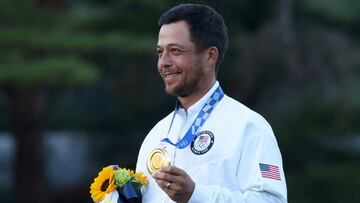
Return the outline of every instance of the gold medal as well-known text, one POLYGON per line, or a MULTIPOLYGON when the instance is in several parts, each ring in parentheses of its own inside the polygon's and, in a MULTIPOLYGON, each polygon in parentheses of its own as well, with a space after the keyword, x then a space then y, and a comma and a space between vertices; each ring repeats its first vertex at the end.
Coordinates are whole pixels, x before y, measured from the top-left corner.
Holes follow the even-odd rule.
POLYGON ((161 148, 157 148, 151 151, 147 161, 147 167, 150 174, 152 174, 158 172, 161 168, 165 166, 169 166, 171 164, 169 156, 165 149, 161 148))

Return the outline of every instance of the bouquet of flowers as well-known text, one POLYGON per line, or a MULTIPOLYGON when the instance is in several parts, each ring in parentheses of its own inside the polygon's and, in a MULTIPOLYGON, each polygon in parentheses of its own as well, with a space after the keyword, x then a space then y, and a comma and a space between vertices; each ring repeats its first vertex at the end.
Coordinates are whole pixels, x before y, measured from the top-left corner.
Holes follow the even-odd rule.
POLYGON ((90 193, 92 198, 95 203, 140 203, 142 198, 141 192, 141 188, 145 185, 147 185, 147 177, 143 176, 143 172, 136 173, 132 170, 121 168, 116 165, 110 165, 112 166, 105 167, 100 171, 98 175, 94 180, 90 187, 90 193))

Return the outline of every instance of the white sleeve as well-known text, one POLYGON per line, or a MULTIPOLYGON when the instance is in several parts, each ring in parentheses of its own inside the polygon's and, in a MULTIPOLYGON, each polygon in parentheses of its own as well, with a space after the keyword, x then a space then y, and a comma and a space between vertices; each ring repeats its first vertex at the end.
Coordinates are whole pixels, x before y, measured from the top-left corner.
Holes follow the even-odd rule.
POLYGON ((196 183, 194 191, 190 199, 189 203, 223 203, 287 203, 287 192, 285 178, 283 170, 281 155, 275 138, 271 129, 265 129, 248 135, 244 135, 244 139, 242 150, 237 169, 237 178, 238 190, 232 191, 218 185, 207 185, 196 183), (279 167, 274 169, 275 174, 274 178, 271 173, 269 178, 266 174, 262 175, 262 171, 260 169, 260 164, 264 164, 261 166, 274 166, 279 167), (278 171, 279 177, 276 176, 278 171))

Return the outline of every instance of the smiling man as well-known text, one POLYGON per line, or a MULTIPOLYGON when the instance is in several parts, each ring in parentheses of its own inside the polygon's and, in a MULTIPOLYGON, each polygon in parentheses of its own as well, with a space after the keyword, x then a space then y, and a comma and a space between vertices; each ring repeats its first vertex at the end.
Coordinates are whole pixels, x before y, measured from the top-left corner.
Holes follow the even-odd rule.
POLYGON ((228 44, 227 29, 221 16, 208 6, 189 4, 183 4, 174 7, 163 14, 159 21, 160 28, 157 46, 159 75, 164 79, 165 90, 168 94, 176 96, 178 100, 174 111, 158 123, 149 133, 143 142, 138 156, 137 171, 144 171, 149 178, 149 185, 143 189, 143 202, 149 203, 176 202, 190 202, 194 203, 215 202, 252 202, 256 203, 267 202, 287 202, 287 193, 281 155, 275 137, 269 124, 260 115, 238 102, 224 94, 216 78, 216 74, 222 60, 228 44))

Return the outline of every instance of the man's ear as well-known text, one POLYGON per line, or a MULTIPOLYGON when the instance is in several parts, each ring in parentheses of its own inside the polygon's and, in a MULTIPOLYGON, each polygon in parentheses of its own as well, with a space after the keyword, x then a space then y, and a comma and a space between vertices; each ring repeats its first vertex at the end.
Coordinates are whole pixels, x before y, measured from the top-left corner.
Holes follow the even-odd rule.
POLYGON ((216 66, 216 65, 218 58, 218 49, 214 46, 212 46, 208 48, 207 51, 207 56, 206 60, 209 66, 216 66))

